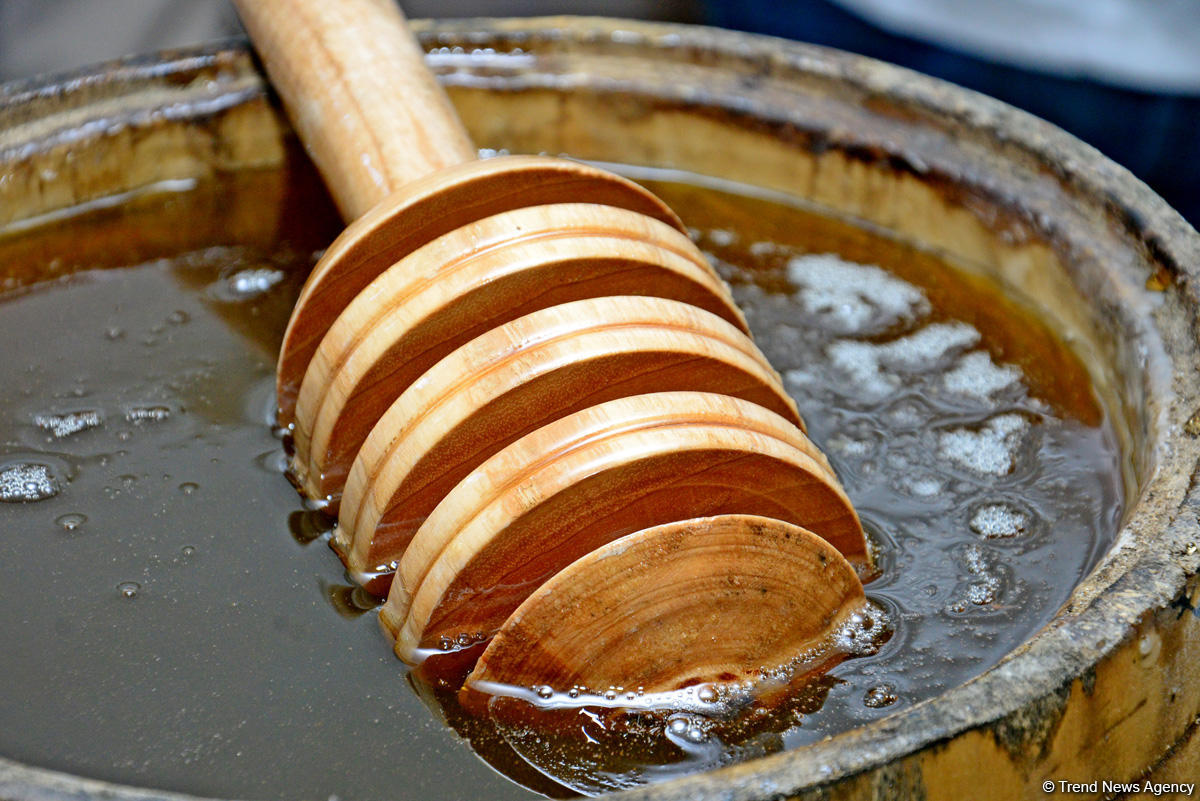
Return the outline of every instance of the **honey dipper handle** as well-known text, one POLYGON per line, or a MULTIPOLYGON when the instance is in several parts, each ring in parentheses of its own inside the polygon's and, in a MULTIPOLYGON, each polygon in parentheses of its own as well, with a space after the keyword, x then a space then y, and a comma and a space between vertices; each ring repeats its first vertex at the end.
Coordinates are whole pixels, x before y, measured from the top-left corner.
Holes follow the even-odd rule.
POLYGON ((442 168, 475 158, 475 149, 447 97, 423 63, 423 55, 394 0, 235 0, 240 16, 294 124, 347 222, 357 218, 402 185, 442 168))

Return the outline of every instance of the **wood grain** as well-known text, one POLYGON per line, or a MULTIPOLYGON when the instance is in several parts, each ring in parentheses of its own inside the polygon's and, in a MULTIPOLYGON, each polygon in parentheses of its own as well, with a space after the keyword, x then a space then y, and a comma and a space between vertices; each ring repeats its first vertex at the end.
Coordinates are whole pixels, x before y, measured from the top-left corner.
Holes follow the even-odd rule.
POLYGON ((493 454, 520 437, 559 418, 609 400, 648 393, 685 390, 720 393, 753 402, 780 415, 774 435, 792 442, 821 464, 831 482, 836 480, 826 460, 796 425, 799 418, 792 400, 779 389, 778 379, 756 348, 740 331, 719 318, 687 304, 655 298, 614 297, 575 302, 546 309, 490 331, 450 354, 401 395, 379 420, 357 455, 339 512, 338 545, 351 572, 377 573, 399 558, 424 519, 459 480, 493 454))
POLYGON ((590 550, 638 529, 686 518, 734 513, 763 515, 795 523, 816 532, 853 561, 866 561, 867 549, 861 526, 848 499, 820 463, 789 442, 778 438, 779 417, 755 404, 726 396, 701 393, 661 393, 612 401, 565 417, 515 441, 468 475, 442 501, 417 532, 401 560, 380 620, 396 638, 396 653, 407 661, 418 662, 423 649, 436 649, 462 635, 493 634, 513 610, 547 578, 590 550))
POLYGON ((671 210, 654 195, 630 181, 603 170, 567 160, 535 156, 507 156, 451 166, 435 174, 411 182, 350 224, 323 254, 304 285, 286 330, 278 361, 276 388, 279 424, 286 426, 293 424, 296 395, 312 355, 339 314, 376 276, 420 247, 456 229, 491 216, 530 206, 584 201, 634 211, 683 231, 683 226, 671 210))
POLYGON ((610 687, 640 688, 649 693, 672 691, 699 683, 757 681, 764 667, 771 670, 831 649, 831 635, 865 600, 862 585, 852 566, 838 551, 812 532, 780 520, 748 515, 726 515, 667 523, 624 536, 579 558, 536 590, 512 613, 489 644, 466 683, 477 690, 545 685, 562 692, 575 686, 599 693, 610 687))
POLYGON ((560 204, 507 212, 458 229, 416 251, 377 277, 339 316, 322 341, 306 371, 296 406, 293 470, 309 497, 337 499, 356 452, 381 414, 422 373, 455 348, 494 327, 537 310, 573 300, 611 295, 645 295, 678 300, 716 313, 745 331, 745 323, 724 285, 681 233, 651 218, 625 210, 590 204, 560 204))
POLYGON ((398 5, 390 0, 360 0, 356 2, 308 2, 304 0, 238 0, 238 10, 277 91, 346 220, 356 219, 403 185, 445 167, 476 158, 473 145, 444 92, 423 63, 424 54, 411 36, 398 5))

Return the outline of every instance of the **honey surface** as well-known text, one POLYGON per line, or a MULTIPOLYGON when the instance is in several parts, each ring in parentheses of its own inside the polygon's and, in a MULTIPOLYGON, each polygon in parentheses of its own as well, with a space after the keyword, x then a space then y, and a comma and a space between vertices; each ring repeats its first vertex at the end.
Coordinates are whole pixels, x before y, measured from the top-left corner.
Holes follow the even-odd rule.
MULTIPOLYGON (((0 754, 32 764, 142 786, 240 798, 524 797, 530 792, 492 770, 424 705, 377 629, 369 598, 346 583, 319 514, 307 512, 283 475, 284 447, 271 430, 274 358, 289 310, 315 254, 337 231, 337 221, 308 178, 288 184, 266 173, 133 200, 0 239, 0 585, 6 612, 0 620, 0 667, 7 700, 0 707, 0 754)), ((733 747, 693 718, 663 720, 663 767, 630 765, 601 780, 559 763, 563 750, 509 727, 494 748, 517 755, 518 778, 546 791, 554 788, 531 764, 584 791, 620 786, 800 745, 889 714, 978 675, 1045 623, 1111 541, 1122 510, 1115 438, 1078 359, 1018 303, 919 250, 787 205, 682 183, 652 186, 679 212, 731 285, 760 343, 799 404, 814 440, 826 451, 877 546, 879 573, 865 588, 893 631, 878 652, 845 661, 750 739, 733 747)))

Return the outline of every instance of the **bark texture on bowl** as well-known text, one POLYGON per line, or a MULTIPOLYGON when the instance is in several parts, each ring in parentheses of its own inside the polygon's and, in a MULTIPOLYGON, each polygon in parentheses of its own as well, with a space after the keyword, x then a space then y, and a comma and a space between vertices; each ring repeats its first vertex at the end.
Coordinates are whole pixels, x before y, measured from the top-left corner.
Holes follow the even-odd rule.
MULTIPOLYGON (((939 697, 816 745, 628 794, 648 798, 1013 798, 1039 795, 1043 780, 1187 780, 1197 758, 1200 705, 1200 491, 1192 484, 1200 451, 1200 387, 1195 323, 1200 302, 1200 236, 1128 172, 1052 126, 982 96, 878 62, 821 48, 716 30, 604 20, 555 18, 418 24, 425 46, 477 142, 486 146, 688 171, 781 193, 919 245, 970 271, 997 278, 1071 340, 1089 366, 1096 389, 1116 421, 1127 458, 1127 516, 1116 543, 1051 623, 989 672, 939 697)), ((234 43, 181 54, 136 58, 82 73, 0 87, 0 235, 19 236, 38 221, 84 202, 123 202, 161 183, 284 163, 286 130, 244 45, 234 43)), ((55 774, 0 760, 0 799, 177 798, 55 774)), ((1052 365, 1021 364, 1035 380, 1056 381, 1052 365)), ((52 276, 12 275, 0 265, 0 288, 52 276)), ((284 214, 282 197, 260 204, 261 213, 284 214)), ((232 209, 206 224, 236 224, 232 209)))

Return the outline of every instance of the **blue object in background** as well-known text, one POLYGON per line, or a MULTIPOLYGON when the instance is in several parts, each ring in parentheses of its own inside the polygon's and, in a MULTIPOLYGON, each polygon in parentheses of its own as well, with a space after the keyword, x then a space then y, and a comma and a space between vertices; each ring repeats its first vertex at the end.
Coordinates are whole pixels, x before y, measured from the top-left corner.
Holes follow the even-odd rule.
POLYGON ((946 47, 886 31, 825 0, 709 0, 707 22, 717 26, 790 38, 846 50, 910 68, 981 92, 1028 111, 1055 124, 1091 144, 1146 182, 1196 227, 1200 227, 1200 95, 1149 91, 1119 87, 1088 78, 1070 78, 986 60, 946 47))

